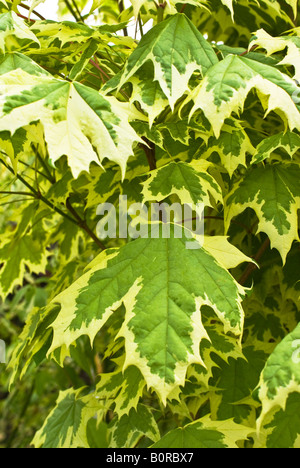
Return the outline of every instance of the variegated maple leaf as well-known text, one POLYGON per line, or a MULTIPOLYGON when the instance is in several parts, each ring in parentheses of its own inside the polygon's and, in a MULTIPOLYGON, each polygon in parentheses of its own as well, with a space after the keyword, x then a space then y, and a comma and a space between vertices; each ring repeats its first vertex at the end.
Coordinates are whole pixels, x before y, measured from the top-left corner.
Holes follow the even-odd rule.
POLYGON ((200 83, 189 95, 182 106, 193 101, 194 105, 190 113, 190 117, 197 109, 202 109, 206 117, 210 122, 217 138, 220 136, 221 129, 226 119, 233 113, 239 114, 243 109, 246 98, 252 89, 256 90, 264 108, 267 114, 272 111, 276 112, 285 119, 287 125, 291 130, 296 129, 300 130, 300 116, 299 109, 295 103, 294 96, 300 91, 293 79, 282 73, 278 70, 268 65, 240 56, 229 54, 226 58, 211 67, 207 72, 204 78, 200 83))
POLYGON ((179 448, 238 448, 237 442, 244 439, 251 435, 254 431, 249 427, 244 426, 241 424, 237 424, 231 419, 216 422, 212 420, 210 416, 208 415, 184 426, 170 431, 158 442, 153 445, 153 448, 163 448, 167 447, 172 449, 179 448))
POLYGON ((264 368, 261 374, 257 390, 258 396, 262 403, 262 411, 257 421, 258 429, 261 429, 262 424, 267 414, 273 409, 277 407, 285 409, 288 397, 295 392, 300 393, 300 368, 299 364, 300 360, 299 356, 300 344, 300 324, 279 343, 268 359, 264 368))
POLYGON ((11 51, 15 50, 22 51, 22 49, 27 48, 30 44, 30 46, 35 48, 40 46, 39 41, 34 34, 26 24, 19 18, 15 12, 11 11, 0 14, 0 51, 4 54, 11 51))
POLYGON ((271 246, 275 248, 279 251, 284 262, 294 240, 298 240, 298 219, 297 212, 300 208, 300 190, 299 186, 300 174, 300 166, 297 164, 274 164, 263 167, 257 167, 249 170, 241 181, 234 185, 231 191, 225 199, 225 225, 227 230, 232 219, 247 208, 252 208, 256 213, 259 220, 258 231, 266 233, 269 237, 271 242, 271 246))
POLYGON ((142 141, 135 132, 128 122, 130 115, 134 118, 140 114, 125 103, 121 103, 113 97, 104 97, 100 92, 76 82, 69 82, 54 78, 50 75, 40 74, 40 67, 36 66, 36 74, 31 74, 35 68, 33 61, 31 68, 27 67, 28 72, 21 69, 12 70, 0 76, 1 95, 0 100, 0 131, 5 130, 14 134, 16 130, 27 125, 32 122, 40 121, 43 127, 50 158, 54 164, 61 156, 66 155, 71 169, 76 178, 82 170, 89 171, 89 166, 92 161, 99 163, 106 157, 119 165, 124 176, 128 157, 132 155, 134 142, 142 141))
POLYGON ((263 29, 259 29, 255 34, 253 38, 250 43, 250 47, 254 47, 254 46, 265 49, 267 51, 267 55, 271 55, 277 52, 287 50, 287 52, 283 60, 278 63, 278 65, 290 65, 294 67, 295 71, 294 78, 300 83, 300 38, 296 36, 291 36, 273 37, 269 34, 263 29))
POLYGON ((204 154, 204 157, 207 158, 215 152, 219 155, 222 164, 226 169, 231 177, 235 170, 241 165, 246 167, 246 153, 254 154, 255 150, 246 132, 238 121, 227 119, 222 128, 219 138, 216 138, 214 135, 209 138, 207 145, 207 149, 204 154))
POLYGON ((210 195, 217 201, 222 201, 222 192, 220 187, 213 177, 207 172, 211 164, 205 160, 196 160, 190 163, 177 162, 179 163, 172 162, 156 170, 151 171, 149 179, 143 183, 143 202, 154 200, 162 201, 171 194, 176 194, 179 198, 182 204, 190 204, 195 210, 197 203, 202 203, 207 206, 211 206, 210 195))
POLYGON ((270 158, 273 153, 280 148, 284 149, 288 155, 292 158, 296 152, 300 149, 300 137, 297 133, 288 131, 286 132, 281 132, 270 136, 262 140, 256 148, 254 152, 252 160, 252 164, 256 164, 270 158))
POLYGON ((60 392, 54 408, 49 414, 40 430, 36 432, 32 444, 37 448, 69 448, 88 447, 87 432, 87 424, 89 420, 96 415, 101 408, 99 402, 94 395, 84 395, 82 387, 75 390, 72 388, 60 392))
MULTIPOLYGON (((124 83, 129 81, 148 61, 152 62, 154 69, 154 80, 158 82, 172 109, 176 101, 187 91, 189 91, 188 83, 192 75, 195 71, 199 71, 204 75, 210 67, 219 61, 212 47, 204 38, 191 21, 184 14, 176 14, 153 27, 148 33, 144 35, 137 47, 133 52, 128 59, 124 70, 105 85, 104 90, 109 91, 116 88, 120 89, 124 83)), ((147 103, 146 97, 144 102, 147 103)))
POLYGON ((51 325, 53 332, 53 340, 49 353, 54 352, 59 348, 67 349, 79 336, 87 334, 92 342, 96 335, 116 309, 124 302, 126 312, 124 321, 118 335, 124 337, 126 354, 124 369, 131 365, 138 367, 148 386, 154 388, 165 404, 168 395, 176 388, 184 384, 187 367, 192 363, 198 363, 205 366, 200 356, 199 345, 204 338, 209 339, 201 319, 201 306, 207 305, 213 309, 223 325, 225 333, 230 332, 240 338, 243 327, 243 312, 241 303, 244 292, 226 269, 248 259, 236 249, 226 257, 225 244, 229 245, 225 238, 221 246, 219 237, 215 248, 212 241, 206 248, 186 249, 186 241, 192 241, 186 230, 182 229, 182 238, 175 237, 174 230, 171 225, 170 238, 140 238, 118 249, 102 252, 92 263, 89 270, 66 290, 53 300, 53 304, 60 304, 61 310, 56 319, 51 325))

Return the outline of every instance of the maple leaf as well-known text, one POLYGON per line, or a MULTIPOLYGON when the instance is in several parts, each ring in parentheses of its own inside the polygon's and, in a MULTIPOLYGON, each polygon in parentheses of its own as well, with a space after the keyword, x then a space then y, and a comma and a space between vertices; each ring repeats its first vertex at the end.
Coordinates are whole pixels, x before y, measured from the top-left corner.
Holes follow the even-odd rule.
POLYGON ((294 101, 293 96, 300 91, 295 82, 290 78, 272 67, 241 56, 229 54, 226 58, 219 62, 208 70, 204 78, 196 88, 191 92, 182 105, 183 106, 193 100, 195 104, 190 112, 190 117, 198 109, 202 109, 206 117, 210 122, 217 138, 219 138, 221 129, 226 119, 234 112, 238 114, 243 110, 244 103, 249 93, 254 87, 257 91, 260 99, 267 113, 273 111, 285 118, 291 130, 295 128, 300 130, 300 115, 299 110, 294 101))
POLYGON ((295 36, 291 36, 273 37, 264 30, 260 28, 255 34, 253 38, 250 43, 250 47, 255 47, 263 48, 267 51, 267 55, 271 55, 279 51, 283 51, 287 48, 287 52, 285 58, 278 63, 278 65, 292 65, 295 69, 295 73, 294 78, 300 83, 300 38, 295 36))
MULTIPOLYGON (((133 365, 140 369, 149 387, 153 387, 164 402, 173 389, 183 384, 188 365, 194 362, 203 364, 199 351, 199 345, 203 338, 208 337, 201 320, 201 306, 207 305, 211 306, 223 324, 225 333, 229 331, 240 337, 243 326, 243 311, 241 305, 243 290, 223 266, 210 254, 202 248, 186 250, 186 242, 191 240, 186 231, 182 229, 182 238, 175 238, 174 229, 170 229, 170 238, 140 238, 112 252, 103 252, 91 263, 91 269, 69 288, 52 301, 61 305, 61 312, 51 326, 53 330, 53 341, 49 353, 63 346, 69 347, 80 335, 87 334, 92 342, 95 336, 111 315, 123 302, 126 309, 126 316, 118 336, 125 337, 126 358, 124 368, 133 365), (193 274, 196 267, 197 275, 193 274)), ((241 254, 240 262, 246 258, 241 254)), ((223 256, 226 264, 226 252, 223 256)))
POLYGON ((37 201, 35 201, 22 209, 21 214, 15 209, 15 218, 18 224, 13 235, 2 234, 0 248, 0 261, 2 266, 0 272, 0 296, 4 299, 13 291, 15 287, 22 284, 26 270, 37 274, 44 273, 46 269, 48 253, 44 247, 47 241, 47 235, 40 219, 41 213, 49 215, 49 211, 44 212, 37 201))
POLYGON ((296 328, 283 339, 277 346, 268 359, 264 368, 261 374, 259 383, 256 391, 258 396, 262 403, 262 411, 257 421, 258 427, 260 431, 264 419, 271 409, 278 406, 284 409, 286 405, 288 397, 295 392, 300 393, 299 351, 300 345, 300 325, 298 324, 296 328))
POLYGON ((40 4, 45 2, 45 0, 31 0, 30 3, 30 7, 28 17, 29 20, 30 18, 30 16, 33 10, 40 4))
POLYGON ((121 369, 112 373, 102 374, 100 381, 97 385, 96 390, 97 398, 104 399, 115 399, 115 404, 114 411, 120 419, 123 415, 128 415, 131 409, 132 408, 137 409, 139 400, 142 396, 145 385, 145 381, 136 366, 129 366, 123 373, 121 369), (116 398, 118 396, 122 398, 116 398))
POLYGON ((208 415, 182 427, 172 430, 159 441, 152 446, 154 448, 209 448, 238 448, 237 441, 245 439, 253 433, 253 429, 236 423, 231 419, 216 422, 211 420, 210 416, 208 415))
POLYGON ((217 201, 222 201, 222 194, 221 189, 216 181, 207 171, 211 165, 208 161, 200 160, 189 163, 185 163, 181 162, 177 163, 172 162, 156 170, 151 171, 149 179, 143 183, 143 202, 154 200, 161 201, 166 198, 171 194, 176 194, 180 199, 182 204, 190 204, 195 210, 197 203, 202 203, 207 206, 211 206, 210 195, 217 201))
POLYGON ((23 70, 17 69, 0 76, 0 84, 2 91, 0 102, 0 131, 5 129, 14 134, 17 129, 35 121, 40 121, 43 126, 50 158, 54 164, 63 155, 67 155, 70 167, 76 178, 82 170, 89 171, 89 166, 92 161, 100 163, 105 157, 119 164, 124 178, 127 160, 132 153, 133 142, 142 141, 135 132, 128 122, 130 113, 138 117, 139 113, 130 110, 129 105, 119 102, 113 97, 105 97, 95 90, 76 82, 72 83, 46 76, 37 76, 27 73, 23 70))
POLYGON ((288 132, 281 132, 277 134, 273 135, 262 140, 257 146, 254 152, 253 157, 251 163, 256 164, 270 158, 272 154, 279 148, 285 149, 286 153, 292 158, 295 153, 300 149, 300 138, 298 134, 292 132, 286 131, 288 132))
POLYGON ((297 211, 300 207, 300 191, 299 187, 300 167, 296 164, 284 165, 286 164, 274 164, 262 168, 258 167, 248 171, 242 181, 236 184, 228 195, 225 200, 225 225, 227 230, 233 217, 236 216, 248 207, 253 209, 256 213, 259 219, 258 232, 264 231, 269 237, 272 247, 276 248, 280 253, 284 262, 294 240, 298 240, 298 222, 297 211))
POLYGON ((103 90, 109 91, 116 88, 120 89, 146 62, 152 61, 154 69, 154 80, 158 82, 161 89, 167 98, 172 109, 176 101, 187 91, 189 91, 188 83, 193 73, 197 70, 204 75, 210 67, 219 61, 212 47, 205 39, 189 19, 184 14, 176 14, 152 28, 141 40, 136 48, 129 57, 124 70, 104 86, 103 90))
MULTIPOLYGON (((177 13, 176 5, 180 4, 184 4, 184 3, 204 8, 208 10, 206 3, 206 0, 187 0, 186 2, 183 0, 166 0, 164 3, 164 12, 166 16, 170 14, 173 15, 177 13)), ((139 13, 143 12, 144 13, 149 11, 150 13, 155 14, 157 10, 157 2, 154 0, 130 0, 133 8, 134 15, 137 19, 139 13)), ((229 1, 225 0, 223 1, 229 1)))
POLYGON ((95 416, 96 412, 101 410, 101 406, 94 395, 82 395, 82 388, 75 390, 72 388, 60 392, 55 407, 49 414, 40 430, 36 432, 32 444, 37 448, 77 448, 79 447, 84 448, 88 447, 86 428, 88 420, 95 416))
POLYGON ((224 124, 220 135, 218 139, 214 136, 210 137, 207 143, 207 149, 204 154, 205 158, 207 158, 215 152, 219 154, 221 162, 228 172, 231 177, 235 170, 241 165, 246 167, 246 153, 254 154, 255 150, 245 130, 243 129, 241 124, 236 121, 228 119, 224 124))
POLYGON ((128 415, 124 415, 119 419, 115 419, 112 425, 111 440, 110 446, 113 448, 128 448, 135 447, 137 443, 142 436, 145 436, 154 442, 158 440, 160 436, 158 426, 150 409, 146 405, 139 404, 137 409, 131 409, 128 415))
POLYGON ((37 38, 17 15, 15 12, 11 11, 6 13, 0 14, 0 50, 3 54, 10 51, 16 50, 20 51, 30 45, 32 47, 39 47, 40 44, 37 38))
POLYGON ((16 238, 17 239, 4 243, 0 249, 0 260, 3 266, 2 267, 0 275, 0 281, 1 285, 0 290, 0 296, 4 298, 13 291, 14 287, 22 283, 26 269, 26 267, 32 272, 37 274, 45 272, 47 263, 47 252, 41 250, 41 246, 38 240, 34 240, 29 236, 24 236, 20 239, 16 238))

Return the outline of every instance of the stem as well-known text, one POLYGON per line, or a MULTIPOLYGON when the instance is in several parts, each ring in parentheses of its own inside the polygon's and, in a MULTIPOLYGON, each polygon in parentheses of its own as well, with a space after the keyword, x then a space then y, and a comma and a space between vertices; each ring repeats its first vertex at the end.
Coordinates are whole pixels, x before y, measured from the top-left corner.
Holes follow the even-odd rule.
MULTIPOLYGON (((45 20, 47 19, 44 17, 39 13, 35 10, 33 10, 32 13, 33 13, 39 18, 44 21, 45 20)), ((19 6, 29 11, 30 9, 30 7, 29 6, 24 4, 25 3, 20 3, 19 6)), ((28 21, 28 18, 27 19, 28 21)))
POLYGON ((138 23, 140 34, 142 38, 144 36, 143 27, 142 21, 141 18, 140 13, 139 13, 137 21, 138 23))
POLYGON ((21 202, 25 202, 29 199, 23 198, 21 199, 15 199, 7 202, 1 203, 0 204, 1 207, 7 205, 9 205, 15 203, 21 202))
POLYGON ((24 195, 34 197, 34 194, 29 192, 19 191, 10 192, 12 191, 0 191, 0 194, 9 195, 24 195))
POLYGON ((17 13, 17 16, 27 21, 29 21, 33 23, 37 22, 35 21, 37 20, 30 19, 32 18, 28 19, 29 18, 19 13, 17 13))
POLYGON ((78 15, 78 18, 81 19, 79 20, 83 22, 83 19, 81 15, 81 12, 76 2, 76 0, 72 0, 72 3, 78 15))
MULTIPOLYGON (((118 6, 120 14, 124 11, 124 5, 123 0, 119 0, 118 2, 118 6)), ((124 36, 128 36, 128 31, 126 26, 125 28, 124 26, 123 31, 124 36)))
POLYGON ((38 192, 24 179, 23 178, 20 174, 15 174, 15 171, 6 163, 1 159, 0 158, 0 163, 7 169, 16 177, 32 192, 35 196, 38 195, 38 192))
MULTIPOLYGON (((30 164, 26 163, 23 161, 19 159, 18 162, 21 164, 25 165, 27 167, 31 168, 32 166, 30 164)), ((35 171, 46 179, 48 180, 47 176, 45 174, 38 170, 35 171)))
POLYGON ((95 60, 91 59, 88 61, 100 72, 101 76, 102 83, 103 81, 103 77, 104 75, 107 79, 108 81, 110 78, 110 76, 100 67, 97 59, 95 55, 95 60))
POLYGON ((156 4, 157 10, 157 23, 159 23, 163 21, 164 19, 164 11, 167 4, 166 1, 163 3, 156 4))
MULTIPOLYGON (((46 163, 43 158, 35 147, 32 144, 32 148, 36 156, 36 157, 39 161, 47 174, 47 177, 43 174, 47 179, 48 180, 53 184, 57 182, 56 181, 54 177, 52 175, 46 163)), ((36 171, 39 173, 40 173, 37 169, 36 171)))
POLYGON ((251 52, 255 50, 255 49, 259 46, 255 45, 249 50, 248 49, 243 52, 244 53, 239 54, 239 56, 243 56, 246 55, 251 52))
MULTIPOLYGON (((244 285, 248 279, 252 274, 258 267, 254 263, 250 263, 238 281, 240 285, 244 285)), ((254 258, 254 259, 257 264, 267 249, 270 245, 270 241, 268 237, 261 246, 254 258)))
POLYGON ((80 21, 80 17, 79 19, 75 11, 69 1, 70 0, 64 0, 65 3, 70 12, 76 21, 76 22, 80 21))
MULTIPOLYGON (((85 222, 78 214, 71 205, 69 201, 66 202, 66 206, 70 212, 73 216, 69 215, 56 206, 54 205, 37 190, 32 187, 21 175, 17 174, 17 178, 32 192, 32 196, 38 200, 40 200, 48 206, 53 210, 74 224, 82 228, 94 241, 103 251, 106 247, 102 243, 90 229, 85 222)), ((0 159, 0 163, 2 164, 15 176, 14 170, 10 166, 0 159)))
POLYGON ((67 208, 77 221, 77 225, 81 227, 94 241, 102 250, 105 250, 106 248, 104 244, 101 241, 87 225, 85 220, 81 218, 72 205, 71 204, 70 199, 69 197, 66 201, 66 206, 67 208))
MULTIPOLYGON (((100 241, 94 233, 87 225, 84 219, 81 218, 72 206, 68 197, 66 202, 66 206, 72 215, 70 216, 52 203, 40 193, 40 191, 35 189, 19 174, 16 175, 14 171, 10 166, 0 159, 0 162, 29 189, 33 197, 43 202, 53 210, 62 216, 83 229, 103 251, 106 249, 105 245, 100 241)), ((31 195, 26 192, 22 194, 31 195)))
POLYGON ((146 137, 142 137, 146 144, 145 145, 141 144, 141 146, 143 149, 147 158, 148 163, 149 165, 150 171, 154 170, 157 168, 155 154, 155 144, 149 141, 146 137))

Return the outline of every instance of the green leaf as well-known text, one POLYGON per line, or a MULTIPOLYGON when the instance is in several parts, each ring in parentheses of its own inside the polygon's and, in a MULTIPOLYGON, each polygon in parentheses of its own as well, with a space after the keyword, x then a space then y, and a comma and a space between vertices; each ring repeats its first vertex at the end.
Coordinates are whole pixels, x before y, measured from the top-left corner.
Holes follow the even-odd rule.
POLYGON ((32 272, 37 274, 45 272, 48 253, 42 250, 39 241, 33 239, 29 236, 24 236, 24 237, 7 242, 0 247, 0 260, 3 265, 0 274, 0 296, 4 298, 13 291, 15 286, 22 284, 25 272, 27 267, 32 272))
POLYGON ((250 398, 253 391, 258 384, 261 371, 265 364, 267 356, 262 350, 256 350, 252 347, 243 347, 243 356, 236 358, 229 357, 228 362, 224 362, 219 359, 216 359, 217 368, 214 373, 214 377, 211 381, 211 384, 218 388, 217 393, 218 397, 211 402, 212 414, 214 414, 216 419, 223 420, 233 418, 235 422, 250 425, 256 419, 255 408, 242 403, 246 398, 250 398), (234 381, 234 385, 230 384, 234 381))
POLYGON ((151 172, 148 180, 143 183, 143 202, 155 200, 162 201, 170 195, 175 193, 180 199, 182 204, 190 204, 195 210, 197 203, 202 203, 207 206, 211 206, 210 195, 217 201, 222 202, 222 194, 221 189, 216 181, 207 171, 211 167, 210 163, 204 160, 200 160, 187 163, 180 162, 176 163, 172 162, 165 166, 151 172))
POLYGON ((8 5, 5 0, 0 0, 0 12, 5 11, 7 11, 9 9, 8 5))
POLYGON ((51 335, 51 331, 48 327, 50 323, 54 320, 58 311, 55 307, 51 309, 44 307, 45 308, 33 307, 27 318, 26 324, 23 329, 18 341, 16 344, 8 365, 8 370, 11 371, 9 382, 11 388, 16 382, 18 377, 22 378, 26 373, 33 359, 47 343, 51 335))
MULTIPOLYGON (((133 45, 133 39, 128 37, 129 38, 116 37, 113 33, 123 28, 127 24, 121 23, 114 25, 104 24, 100 26, 89 26, 80 22, 64 21, 60 22, 47 20, 35 22, 30 29, 40 41, 42 49, 38 53, 47 54, 47 49, 51 48, 51 52, 57 52, 63 48, 69 52, 71 51, 66 46, 73 45, 73 52, 75 44, 83 44, 92 40, 99 42, 109 41, 128 44, 126 46, 133 45)), ((103 44, 105 49, 109 47, 105 44, 103 44)))
POLYGON ((229 9, 232 15, 232 18, 234 14, 233 5, 233 0, 221 0, 224 5, 229 9))
POLYGON ((218 139, 220 132, 225 120, 234 112, 238 114, 243 110, 245 100, 251 90, 255 88, 267 114, 273 111, 284 117, 291 130, 295 128, 300 130, 300 117, 299 110, 296 105, 293 98, 299 91, 299 89, 294 81, 286 75, 277 70, 272 67, 241 56, 236 56, 229 53, 226 58, 219 62, 208 70, 204 78, 200 83, 190 94, 183 104, 194 101, 194 105, 190 113, 190 117, 197 109, 202 109, 206 117, 212 125, 215 134, 218 139))
MULTIPOLYGON (((14 290, 15 286, 22 285, 25 273, 27 270, 35 274, 44 273, 45 271, 49 254, 46 249, 47 241, 47 235, 41 220, 44 216, 41 216, 42 209, 39 208, 39 203, 35 201, 23 208, 20 219, 16 216, 18 224, 13 236, 6 236, 2 234, 2 241, 0 244, 0 261, 2 265, 0 272, 0 295, 3 299, 14 290)), ((43 215, 49 215, 49 211, 47 210, 43 215)))
MULTIPOLYGON (((125 69, 119 79, 119 83, 113 82, 112 86, 120 88, 127 81, 149 60, 153 63, 154 69, 154 80, 159 82, 160 87, 167 98, 172 109, 176 101, 187 91, 189 91, 188 83, 193 73, 197 70, 204 75, 211 66, 219 61, 211 46, 203 37, 189 19, 184 14, 177 14, 158 24, 145 34, 141 40, 138 46, 130 56, 127 62, 125 69)), ((112 88, 109 82, 104 89, 112 88)))
POLYGON ((277 134, 273 135, 262 140, 260 144, 256 148, 256 150, 253 156, 251 163, 254 164, 261 162, 271 157, 272 153, 279 148, 283 148, 292 159, 293 155, 300 149, 300 136, 295 133, 289 132, 281 132, 277 134))
POLYGON ((114 420, 110 427, 111 437, 111 441, 109 445, 110 448, 133 448, 144 435, 154 442, 159 439, 160 436, 158 428, 155 420, 150 409, 144 405, 140 404, 136 410, 131 409, 128 415, 124 415, 118 420, 114 420))
POLYGON ((101 6, 102 0, 93 0, 92 7, 91 5, 90 13, 91 13, 95 10, 101 6))
MULTIPOLYGON (((152 78, 153 68, 150 61, 148 61, 127 81, 132 84, 133 90, 132 88, 131 101, 134 102, 138 102, 144 111, 146 111, 148 115, 150 128, 151 128, 156 117, 160 115, 163 110, 168 106, 169 102, 162 89, 159 82, 152 78)), ((112 83, 112 79, 111 81, 108 83, 112 83)))
POLYGON ((258 232, 265 232, 269 237, 271 242, 271 246, 278 250, 284 262, 294 240, 298 238, 298 220, 297 211, 300 207, 300 191, 299 187, 300 167, 296 164, 274 164, 264 167, 258 167, 249 169, 242 180, 236 184, 226 198, 225 203, 225 225, 227 230, 232 219, 247 208, 253 208, 259 219, 258 232))
POLYGON ((84 49, 81 53, 82 55, 79 61, 75 63, 69 75, 70 80, 76 80, 76 79, 81 73, 93 55, 97 52, 98 48, 98 46, 97 42, 93 39, 89 40, 91 41, 88 41, 84 49))
POLYGON ((300 393, 294 392, 289 395, 284 409, 278 407, 266 418, 258 440, 258 447, 277 448, 299 448, 300 422, 299 417, 300 393))
POLYGON ((113 252, 100 254, 91 265, 91 269, 63 293, 52 301, 61 305, 61 312, 52 325, 53 331, 53 342, 49 353, 62 346, 68 347, 81 335, 88 334, 92 342, 97 333, 123 301, 126 309, 126 316, 118 336, 123 336, 125 340, 126 359, 124 369, 131 365, 137 366, 142 373, 148 386, 154 388, 164 402, 173 389, 183 384, 188 365, 194 362, 203 364, 199 351, 199 343, 208 336, 201 322, 201 305, 210 305, 223 324, 225 333, 230 331, 239 337, 243 328, 243 311, 241 305, 243 290, 223 266, 218 263, 211 254, 200 248, 196 240, 191 239, 190 234, 177 226, 177 233, 182 230, 180 239, 173 236, 175 227, 170 230, 170 238, 140 238, 113 252), (191 249, 186 248, 187 241, 191 242, 195 248, 191 249), (182 275, 183 258, 185 267, 182 275), (198 273, 194 275, 195 268, 198 273))
POLYGON ((295 18, 297 15, 297 0, 286 0, 286 3, 291 6, 293 10, 294 16, 295 18))
POLYGON ((60 393, 56 403, 56 407, 50 412, 43 426, 35 435, 32 444, 37 448, 89 448, 86 431, 88 420, 98 413, 101 409, 100 405, 93 395, 81 396, 82 389, 74 390, 71 388, 60 393))
POLYGON ((16 50, 20 51, 29 47, 39 47, 40 45, 39 41, 26 25, 23 20, 18 17, 17 14, 12 11, 11 12, 0 14, 0 50, 4 54, 8 52, 16 50))
POLYGON ((246 167, 246 157, 247 153, 254 154, 255 150, 246 132, 238 122, 233 120, 227 120, 223 127, 219 138, 217 139, 214 135, 207 141, 207 149, 203 156, 207 158, 215 152, 219 154, 222 164, 226 169, 231 177, 240 164, 246 167))
POLYGON ((115 403, 114 411, 120 419, 124 414, 128 415, 132 407, 136 410, 141 396, 142 396, 145 385, 146 384, 139 370, 134 366, 129 366, 123 373, 122 370, 107 374, 102 374, 99 382, 96 387, 96 398, 111 400, 115 403))
POLYGON ((198 8, 193 13, 193 20, 203 33, 207 33, 209 41, 223 41, 226 45, 235 47, 242 46, 246 48, 253 32, 260 28, 264 28, 272 34, 279 35, 288 30, 294 27, 290 12, 280 3, 276 0, 238 0, 233 1, 234 17, 228 9, 231 4, 230 0, 224 0, 224 2, 219 0, 210 0, 210 11, 206 11, 202 9, 198 8))
POLYGON ((133 151, 132 147, 135 141, 141 141, 128 122, 130 113, 133 118, 140 115, 136 112, 132 115, 128 104, 118 102, 114 97, 105 97, 95 90, 76 82, 72 83, 48 77, 36 77, 18 69, 1 76, 0 82, 3 92, 0 105, 0 130, 8 130, 13 134, 17 129, 35 121, 40 121, 43 125, 50 158, 54 164, 62 155, 67 155, 70 166, 74 176, 77 177, 81 171, 89 171, 89 166, 92 161, 100 163, 106 157, 120 165, 123 177, 125 173, 127 160, 133 151))
POLYGON ((44 75, 50 77, 51 75, 45 70, 36 63, 30 58, 21 53, 18 52, 6 53, 5 56, 0 59, 0 76, 17 69, 20 69, 32 75, 44 75))
POLYGON ((258 419, 258 428, 260 428, 266 415, 274 408, 279 406, 284 410, 286 407, 288 396, 294 392, 300 393, 300 376, 299 359, 300 337, 300 324, 281 341, 269 357, 262 372, 258 386, 258 396, 262 404, 262 411, 258 419))
POLYGON ((273 37, 264 30, 260 28, 255 34, 254 38, 250 41, 250 46, 254 47, 255 46, 266 49, 268 56, 280 51, 287 49, 286 55, 284 59, 277 64, 280 65, 292 65, 295 69, 295 73, 294 77, 299 83, 300 79, 300 68, 299 64, 300 54, 300 38, 296 37, 282 36, 284 37, 273 37))
POLYGON ((230 419, 222 421, 212 421, 208 415, 202 418, 181 428, 178 428, 170 431, 158 442, 151 446, 154 448, 211 448, 238 448, 237 441, 246 440, 249 435, 254 432, 251 428, 235 423, 230 419))

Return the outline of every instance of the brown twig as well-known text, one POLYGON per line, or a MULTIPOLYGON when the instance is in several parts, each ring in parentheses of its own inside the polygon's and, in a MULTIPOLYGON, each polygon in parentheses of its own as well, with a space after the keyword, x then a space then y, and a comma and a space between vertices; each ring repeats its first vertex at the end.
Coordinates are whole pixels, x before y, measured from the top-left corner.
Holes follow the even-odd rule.
MULTIPOLYGON (((118 7, 121 15, 124 10, 124 5, 123 0, 119 0, 118 3, 118 7)), ((125 28, 124 26, 123 31, 124 36, 128 36, 128 31, 126 26, 125 28)))
MULTIPOLYGON (((33 10, 32 13, 40 19, 44 21, 45 20, 47 19, 35 10, 33 10)), ((30 9, 30 7, 29 6, 24 4, 25 3, 20 3, 19 6, 29 11, 30 9)), ((32 21, 34 21, 33 19, 32 21)), ((28 18, 27 19, 28 21, 28 18)))
MULTIPOLYGON (((244 285, 248 279, 252 274, 258 267, 255 263, 250 263, 238 281, 240 285, 244 285)), ((257 253, 253 259, 257 264, 267 249, 270 245, 270 241, 268 237, 261 246, 257 253)))
POLYGON ((142 137, 146 144, 145 145, 143 144, 140 145, 144 151, 149 165, 150 171, 154 170, 157 168, 155 154, 155 145, 154 143, 149 141, 146 137, 142 137))
POLYGON ((80 216, 71 204, 69 197, 66 201, 66 206, 72 215, 77 221, 78 226, 82 228, 94 241, 102 250, 106 250, 106 247, 90 228, 87 225, 85 220, 80 217, 80 216))
POLYGON ((256 46, 255 44, 249 51, 248 49, 243 52, 240 54, 239 55, 239 56, 243 56, 248 54, 248 53, 252 52, 258 48, 257 44, 256 46))

